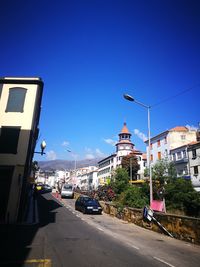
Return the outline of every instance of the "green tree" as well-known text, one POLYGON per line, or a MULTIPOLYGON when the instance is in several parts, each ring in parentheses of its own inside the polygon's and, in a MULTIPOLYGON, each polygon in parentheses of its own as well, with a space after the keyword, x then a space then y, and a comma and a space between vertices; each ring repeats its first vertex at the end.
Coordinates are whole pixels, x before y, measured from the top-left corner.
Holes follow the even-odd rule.
POLYGON ((130 185, 125 191, 121 193, 119 199, 121 203, 125 206, 137 208, 142 208, 146 205, 148 204, 148 199, 147 195, 143 194, 143 192, 140 187, 130 185))
POLYGON ((138 161, 134 153, 132 153, 128 154, 129 155, 123 157, 122 160, 122 168, 125 168, 128 172, 130 178, 132 173, 132 178, 135 177, 136 177, 136 175, 139 169, 139 166, 138 161))
POLYGON ((167 208, 171 210, 172 211, 176 211, 178 210, 184 213, 189 216, 200 216, 200 194, 194 190, 193 186, 192 185, 191 180, 187 180, 183 178, 178 178, 172 182, 170 182, 165 186, 166 190, 166 202, 167 208))
POLYGON ((113 189, 115 192, 115 193, 119 195, 121 192, 125 191, 129 184, 129 176, 127 170, 123 168, 117 168, 114 173, 113 177, 110 184, 113 189))
POLYGON ((159 198, 158 193, 159 190, 163 188, 165 188, 165 186, 167 183, 175 181, 175 180, 177 177, 176 170, 173 162, 172 162, 167 159, 163 159, 159 160, 153 165, 152 170, 152 177, 153 189, 154 199, 158 199, 159 198))
POLYGON ((35 171, 36 173, 39 169, 38 162, 37 161, 33 161, 32 163, 32 167, 31 167, 34 174, 35 174, 35 171))

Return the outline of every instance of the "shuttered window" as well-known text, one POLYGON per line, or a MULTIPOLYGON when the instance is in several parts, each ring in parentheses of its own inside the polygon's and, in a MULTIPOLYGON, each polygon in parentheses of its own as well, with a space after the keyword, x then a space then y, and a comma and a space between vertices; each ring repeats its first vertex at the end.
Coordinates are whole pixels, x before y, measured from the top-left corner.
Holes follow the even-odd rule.
POLYGON ((17 152, 18 143, 20 131, 20 127, 3 127, 1 128, 0 129, 0 153, 11 154, 16 154, 17 152))
POLYGON ((14 87, 9 89, 9 95, 6 110, 6 112, 23 112, 26 93, 27 91, 27 89, 19 87, 14 87))

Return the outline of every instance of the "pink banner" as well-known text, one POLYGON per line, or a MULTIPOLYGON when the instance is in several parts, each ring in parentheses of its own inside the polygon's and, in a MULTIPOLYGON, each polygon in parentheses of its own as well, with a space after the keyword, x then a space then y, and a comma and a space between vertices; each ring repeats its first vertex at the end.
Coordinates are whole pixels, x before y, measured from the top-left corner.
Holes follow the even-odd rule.
POLYGON ((155 211, 162 211, 160 212, 164 211, 164 202, 159 200, 153 200, 151 204, 151 207, 150 208, 155 211))

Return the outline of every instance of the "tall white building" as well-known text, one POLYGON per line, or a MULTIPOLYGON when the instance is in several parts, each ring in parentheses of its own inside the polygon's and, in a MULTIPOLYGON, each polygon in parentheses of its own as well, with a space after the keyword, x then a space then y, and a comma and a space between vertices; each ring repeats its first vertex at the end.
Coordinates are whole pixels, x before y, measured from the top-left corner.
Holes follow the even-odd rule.
POLYGON ((122 158, 125 156, 129 155, 130 153, 134 153, 138 160, 138 165, 139 163, 140 168, 138 172, 138 177, 136 178, 140 179, 143 178, 145 166, 146 158, 146 154, 145 154, 140 151, 134 149, 134 145, 131 141, 131 134, 128 129, 126 123, 124 123, 123 127, 120 133, 119 134, 119 139, 116 145, 116 153, 112 154, 109 156, 98 162, 98 177, 99 185, 102 185, 107 184, 110 180, 112 176, 113 172, 117 167, 121 167, 122 158))
POLYGON ((31 173, 31 169, 35 146, 39 131, 38 127, 41 108, 41 104, 43 88, 43 81, 39 78, 23 78, 8 77, 0 79, 0 221, 2 222, 13 223, 22 218, 28 196, 27 195, 29 184, 29 177, 31 173))

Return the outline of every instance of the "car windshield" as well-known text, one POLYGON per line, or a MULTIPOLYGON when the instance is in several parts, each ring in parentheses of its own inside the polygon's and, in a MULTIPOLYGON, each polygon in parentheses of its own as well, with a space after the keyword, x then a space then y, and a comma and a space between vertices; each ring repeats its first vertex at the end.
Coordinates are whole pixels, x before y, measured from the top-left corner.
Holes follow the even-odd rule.
POLYGON ((64 189, 68 190, 72 190, 72 186, 68 185, 64 185, 64 189))
POLYGON ((96 204, 94 205, 98 204, 98 201, 95 199, 90 198, 86 198, 85 201, 86 202, 89 204, 96 204))

